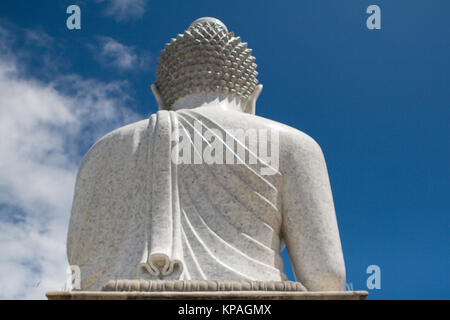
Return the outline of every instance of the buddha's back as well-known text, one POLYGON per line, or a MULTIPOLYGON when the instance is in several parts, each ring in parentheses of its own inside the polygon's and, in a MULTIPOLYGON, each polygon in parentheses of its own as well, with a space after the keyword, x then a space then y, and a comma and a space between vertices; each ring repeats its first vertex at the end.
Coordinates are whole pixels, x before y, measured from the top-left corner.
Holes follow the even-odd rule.
MULTIPOLYGON (((263 86, 257 84, 254 60, 251 50, 216 20, 202 19, 172 41, 162 53, 156 84, 152 88, 161 109, 148 119, 115 130, 98 141, 84 158, 77 180, 68 237, 68 255, 70 264, 79 266, 81 271, 81 290, 101 290, 110 280, 150 280, 281 281, 285 279, 280 251, 282 239, 286 244, 298 282, 293 288, 297 290, 344 290, 345 270, 327 170, 321 149, 313 139, 293 128, 254 115, 255 104, 263 86)), ((115 284, 106 286, 114 290, 115 284)))

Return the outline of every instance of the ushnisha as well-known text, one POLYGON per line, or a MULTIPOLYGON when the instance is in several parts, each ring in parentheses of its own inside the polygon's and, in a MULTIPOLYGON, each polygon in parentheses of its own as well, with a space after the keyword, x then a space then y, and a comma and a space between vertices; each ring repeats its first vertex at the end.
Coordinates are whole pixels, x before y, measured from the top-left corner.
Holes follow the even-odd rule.
MULTIPOLYGON (((311 137, 291 127, 254 115, 256 102, 263 86, 258 84, 255 59, 246 44, 229 32, 223 23, 213 18, 202 18, 195 21, 186 31, 170 41, 161 54, 156 81, 152 88, 160 110, 146 119, 115 130, 98 141, 86 155, 78 173, 68 236, 68 256, 70 264, 79 266, 81 271, 81 291, 142 289, 151 291, 152 283, 159 288, 204 288, 214 290, 232 290, 233 285, 251 290, 265 290, 269 287, 275 290, 324 291, 345 290, 345 268, 327 169, 321 148, 311 137), (193 140, 200 137, 201 148, 217 157, 220 148, 232 151, 219 156, 232 156, 237 161, 216 163, 195 163, 173 161, 180 157, 181 143, 191 143, 195 154, 200 148, 193 140), (249 164, 251 136, 232 133, 249 128, 277 132, 264 138, 269 152, 278 156, 277 166, 256 154, 257 161, 249 164), (280 253, 285 242, 297 280, 295 285, 287 282, 280 253), (261 168, 271 169, 271 174, 261 175, 261 168)), ((281 111, 285 106, 275 106, 281 111)))

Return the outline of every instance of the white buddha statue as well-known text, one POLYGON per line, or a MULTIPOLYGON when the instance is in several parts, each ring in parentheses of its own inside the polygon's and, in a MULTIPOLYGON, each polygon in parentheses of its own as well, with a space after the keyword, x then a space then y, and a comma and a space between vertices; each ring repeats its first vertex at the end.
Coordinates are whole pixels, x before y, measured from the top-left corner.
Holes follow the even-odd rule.
POLYGON ((146 119, 115 130, 102 138, 88 151, 78 172, 68 237, 68 256, 70 264, 79 266, 81 271, 81 290, 99 291, 112 281, 193 280, 282 282, 286 280, 280 253, 284 242, 291 260, 297 283, 294 290, 319 291, 345 290, 345 268, 326 164, 320 147, 311 137, 293 128, 255 115, 255 104, 263 86, 258 85, 255 59, 245 43, 228 31, 223 23, 214 18, 202 18, 195 21, 186 31, 170 41, 161 53, 156 81, 152 88, 160 110, 146 119))

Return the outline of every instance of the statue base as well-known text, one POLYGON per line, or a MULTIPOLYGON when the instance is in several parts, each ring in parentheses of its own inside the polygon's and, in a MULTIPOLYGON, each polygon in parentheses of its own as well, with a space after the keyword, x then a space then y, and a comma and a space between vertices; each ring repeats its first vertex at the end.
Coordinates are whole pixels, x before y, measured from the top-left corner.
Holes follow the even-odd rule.
POLYGON ((254 291, 200 291, 180 292, 176 291, 156 292, 134 292, 82 291, 74 291, 70 292, 48 292, 46 295, 49 300, 365 300, 368 294, 368 291, 335 291, 313 292, 254 291))

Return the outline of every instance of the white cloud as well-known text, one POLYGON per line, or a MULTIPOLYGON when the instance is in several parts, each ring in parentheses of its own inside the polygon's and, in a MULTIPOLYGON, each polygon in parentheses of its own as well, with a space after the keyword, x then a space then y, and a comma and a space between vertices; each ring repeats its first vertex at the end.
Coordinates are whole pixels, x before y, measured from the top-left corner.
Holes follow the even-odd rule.
POLYGON ((105 15, 113 17, 117 21, 122 21, 134 19, 142 17, 146 10, 146 0, 97 0, 97 2, 107 2, 108 6, 105 11, 105 15))
POLYGON ((127 46, 109 37, 99 37, 100 50, 95 50, 96 54, 96 58, 103 64, 108 66, 112 66, 116 68, 120 71, 134 70, 141 70, 146 67, 148 60, 148 56, 144 54, 137 55, 135 48, 131 46, 127 46))
MULTIPOLYGON (((66 259, 66 239, 75 179, 81 156, 94 141, 107 132, 124 124, 137 120, 138 116, 125 106, 132 100, 124 92, 127 82, 105 83, 75 75, 57 75, 48 83, 23 74, 23 62, 17 52, 7 46, 14 41, 13 34, 0 25, 0 45, 2 50, 0 54, 0 299, 8 298, 45 299, 44 292, 63 289, 65 281, 66 259), (7 35, 9 42, 3 41, 7 35)), ((36 39, 37 34, 33 34, 31 38, 36 39)), ((51 40, 45 37, 46 43, 51 40)))
POLYGON ((53 39, 47 34, 44 31, 40 30, 34 30, 24 29, 25 38, 24 36, 24 38, 26 42, 32 43, 38 46, 43 47, 50 48, 53 44, 53 39))
POLYGON ((26 68, 31 65, 35 68, 39 70, 41 76, 48 75, 54 76, 62 66, 71 65, 61 55, 50 54, 61 49, 61 44, 46 33, 39 27, 32 29, 27 29, 14 24, 5 19, 0 18, 0 51, 3 61, 6 57, 15 61, 21 61, 15 65, 20 73, 26 71, 26 68))

